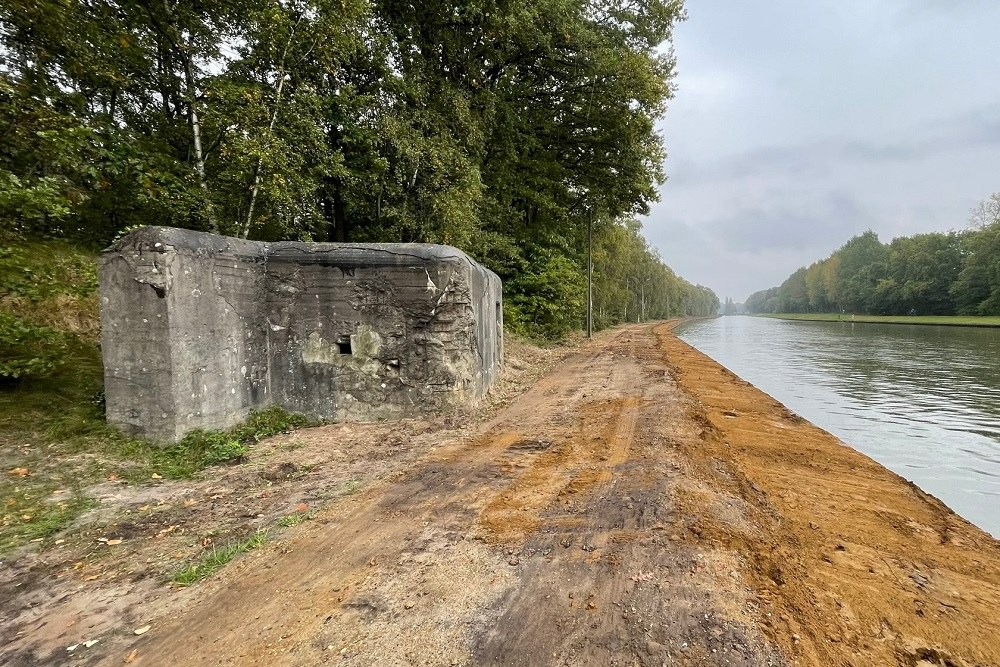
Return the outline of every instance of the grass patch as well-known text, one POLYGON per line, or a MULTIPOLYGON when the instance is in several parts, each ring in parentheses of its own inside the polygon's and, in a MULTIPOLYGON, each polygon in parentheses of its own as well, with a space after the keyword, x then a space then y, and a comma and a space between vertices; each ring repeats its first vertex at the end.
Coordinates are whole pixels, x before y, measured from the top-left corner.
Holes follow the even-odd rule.
POLYGON ((167 479, 188 479, 208 466, 244 460, 252 445, 265 437, 313 424, 306 418, 275 407, 251 414, 246 422, 224 432, 193 432, 176 445, 164 448, 148 441, 131 438, 105 423, 103 400, 103 370, 97 345, 72 336, 65 363, 51 377, 0 386, 0 502, 0 555, 40 537, 51 535, 67 527, 93 503, 81 497, 51 506, 52 492, 63 489, 77 490, 113 475, 137 483, 148 483, 154 475, 167 479), (20 467, 29 471, 25 477, 12 476, 9 471, 20 467))
POLYGON ((782 314, 759 314, 755 316, 789 320, 814 321, 839 321, 844 322, 924 325, 987 327, 1000 327, 1000 316, 930 316, 910 315, 888 316, 827 313, 817 314, 782 314))
POLYGON ((313 517, 313 512, 299 512, 294 514, 285 516, 278 519, 277 524, 282 527, 287 528, 293 527, 305 522, 313 517))
POLYGON ((0 484, 0 494, 5 500, 0 517, 0 556, 23 544, 48 538, 58 533, 75 520, 79 515, 95 506, 95 501, 75 492, 67 499, 50 501, 36 496, 37 488, 24 488, 5 483, 0 484))
MULTIPOLYGON (((98 343, 97 254, 65 241, 15 239, 0 245, 0 321, 53 329, 61 335, 58 363, 42 369, 52 374, 15 380, 0 379, 0 555, 33 540, 60 532, 94 503, 82 496, 85 488, 112 475, 137 483, 148 483, 153 476, 168 479, 190 478, 208 466, 243 460, 255 442, 275 434, 310 425, 310 420, 274 407, 251 414, 245 423, 224 432, 196 431, 169 448, 129 437, 105 423, 102 362, 98 343), (10 473, 23 468, 25 475, 10 473)), ((11 361, 3 346, 15 338, 8 333, 0 343, 0 362, 11 361)))
POLYGON ((345 482, 341 490, 344 495, 353 495, 359 492, 363 489, 364 484, 359 480, 350 480, 345 482))
POLYGON ((186 479, 209 466, 225 463, 240 462, 246 458, 251 445, 270 436, 316 424, 305 416, 288 412, 278 407, 272 407, 261 411, 252 412, 245 422, 227 431, 194 431, 176 444, 168 447, 161 447, 146 441, 120 437, 107 439, 103 452, 128 462, 122 473, 130 478, 145 479, 155 473, 166 479, 186 479))
POLYGON ((175 573, 172 578, 173 582, 179 585, 186 586, 193 584, 211 575, 223 567, 240 554, 248 552, 263 546, 267 542, 268 536, 267 530, 259 530, 245 539, 231 543, 223 547, 215 547, 196 563, 185 567, 175 573))

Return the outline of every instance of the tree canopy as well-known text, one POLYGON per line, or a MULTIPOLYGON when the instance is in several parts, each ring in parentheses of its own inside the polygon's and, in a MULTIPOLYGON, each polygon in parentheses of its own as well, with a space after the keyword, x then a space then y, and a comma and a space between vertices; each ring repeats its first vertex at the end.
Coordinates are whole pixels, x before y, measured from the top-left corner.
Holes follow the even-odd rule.
MULTIPOLYGON (((600 240, 638 234, 631 218, 646 213, 662 179, 663 143, 654 126, 673 93, 672 29, 683 16, 681 0, 483 0, 404 2, 397 0, 166 0, 160 4, 127 0, 9 0, 0 9, 0 216, 16 233, 53 235, 100 244, 135 224, 162 224, 262 239, 422 242, 455 244, 498 272, 508 287, 511 321, 534 333, 559 335, 583 322, 586 225, 593 218, 600 240)), ((649 250, 649 314, 679 314, 683 304, 710 298, 677 280, 649 250)), ((602 267, 598 280, 602 294, 619 289, 599 282, 620 278, 602 267)), ((644 282, 626 298, 643 300, 644 282)))
POLYGON ((971 211, 969 228, 961 232, 930 233, 898 238, 884 245, 871 230, 851 239, 829 257, 796 271, 778 287, 753 293, 745 305, 750 312, 766 313, 847 312, 887 315, 909 314, 932 315, 1000 315, 1000 193, 995 193, 971 211))

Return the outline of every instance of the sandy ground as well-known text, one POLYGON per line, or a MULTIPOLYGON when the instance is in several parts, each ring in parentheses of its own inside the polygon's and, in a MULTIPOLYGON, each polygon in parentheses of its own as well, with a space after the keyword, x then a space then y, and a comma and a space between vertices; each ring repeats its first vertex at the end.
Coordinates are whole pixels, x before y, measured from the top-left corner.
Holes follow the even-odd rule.
POLYGON ((292 433, 261 444, 248 464, 207 474, 200 482, 131 489, 109 480, 100 508, 60 544, 21 555, 0 569, 0 664, 275 665, 872 665, 1000 665, 1000 545, 938 502, 788 410, 672 336, 668 325, 635 325, 604 333, 574 352, 517 358, 491 403, 475 414, 389 424, 336 425, 292 433), (271 528, 271 541, 198 584, 183 589, 169 584, 169 573, 215 545, 262 527, 271 528), (280 529, 280 519, 301 513, 309 520, 280 529), (539 379, 532 369, 553 368, 539 379))

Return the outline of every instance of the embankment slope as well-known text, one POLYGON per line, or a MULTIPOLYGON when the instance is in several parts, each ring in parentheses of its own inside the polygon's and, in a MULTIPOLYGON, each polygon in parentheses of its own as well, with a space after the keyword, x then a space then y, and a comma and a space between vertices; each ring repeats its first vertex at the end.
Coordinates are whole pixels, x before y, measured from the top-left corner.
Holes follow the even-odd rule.
POLYGON ((795 414, 674 336, 668 324, 657 328, 661 350, 674 370, 679 388, 694 400, 690 417, 704 425, 699 444, 684 450, 700 477, 740 495, 747 503, 752 525, 742 527, 726 521, 694 496, 682 500, 690 513, 703 516, 702 535, 715 547, 748 554, 748 572, 758 596, 772 603, 773 615, 764 618, 765 631, 802 664, 1000 665, 1000 547, 994 539, 956 515, 942 503, 795 414))

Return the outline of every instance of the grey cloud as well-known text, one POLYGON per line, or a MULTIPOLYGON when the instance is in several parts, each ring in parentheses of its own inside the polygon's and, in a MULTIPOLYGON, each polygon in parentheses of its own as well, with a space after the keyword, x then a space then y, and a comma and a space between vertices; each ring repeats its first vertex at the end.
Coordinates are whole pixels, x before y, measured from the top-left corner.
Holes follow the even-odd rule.
POLYGON ((765 3, 715 0, 689 3, 690 19, 677 27, 678 92, 661 126, 670 156, 661 200, 646 220, 646 235, 670 265, 687 279, 709 285, 721 295, 735 296, 778 284, 795 269, 826 256, 853 235, 870 227, 884 238, 963 226, 970 208, 1000 187, 1000 100, 996 72, 1000 49, 995 27, 1000 21, 1000 0, 810 0, 775 0, 765 3))
POLYGON ((885 163, 928 159, 938 154, 986 144, 1000 144, 1000 105, 994 105, 933 122, 920 124, 908 130, 910 138, 904 141, 884 142, 849 139, 826 140, 793 145, 758 148, 708 164, 688 163, 675 172, 668 167, 674 180, 736 179, 768 173, 795 174, 797 178, 826 176, 831 166, 845 161, 864 163, 885 163))
POLYGON ((767 205, 741 209, 728 216, 709 221, 703 226, 715 244, 728 250, 739 252, 757 253, 767 250, 821 251, 844 242, 852 231, 862 231, 872 224, 873 218, 857 201, 843 193, 833 193, 816 202, 802 202, 794 203, 781 201, 767 205))
POLYGON ((932 17, 951 14, 955 15, 992 9, 995 4, 994 0, 904 0, 899 15, 903 18, 917 18, 932 17))

